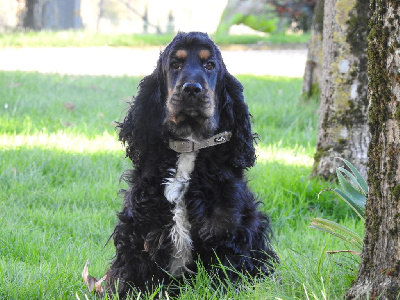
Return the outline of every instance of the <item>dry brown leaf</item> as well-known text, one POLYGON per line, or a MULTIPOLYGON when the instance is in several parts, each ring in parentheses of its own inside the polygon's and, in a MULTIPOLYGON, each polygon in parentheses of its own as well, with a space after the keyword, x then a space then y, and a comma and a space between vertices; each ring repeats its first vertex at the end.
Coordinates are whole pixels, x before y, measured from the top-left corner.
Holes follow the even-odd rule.
POLYGON ((17 83, 13 83, 9 85, 8 84, 8 88, 13 88, 18 87, 22 85, 22 83, 16 82, 17 83))
POLYGON ((93 293, 93 291, 100 296, 104 296, 104 290, 101 284, 106 280, 107 276, 107 274, 105 275, 100 279, 99 280, 94 277, 89 275, 88 266, 90 262, 87 260, 83 270, 82 273, 82 277, 90 293, 93 293))
POLYGON ((65 102, 63 106, 68 110, 72 111, 75 110, 76 106, 74 103, 70 102, 65 102))
POLYGON ((74 123, 68 122, 61 122, 61 124, 65 127, 73 127, 76 125, 74 123))

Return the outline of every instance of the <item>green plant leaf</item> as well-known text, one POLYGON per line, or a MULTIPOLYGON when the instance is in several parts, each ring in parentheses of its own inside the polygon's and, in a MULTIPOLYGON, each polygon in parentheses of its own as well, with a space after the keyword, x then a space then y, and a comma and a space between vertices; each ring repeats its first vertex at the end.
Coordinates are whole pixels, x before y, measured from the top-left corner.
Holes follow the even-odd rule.
POLYGON ((343 173, 350 179, 349 182, 353 187, 354 189, 360 193, 360 194, 365 195, 363 190, 361 188, 357 181, 357 179, 351 172, 346 169, 342 167, 338 167, 337 170, 343 173))
POLYGON ((363 239, 358 234, 344 226, 332 221, 326 219, 320 218, 311 218, 312 222, 310 226, 311 227, 330 234, 339 238, 355 247, 359 250, 362 251, 363 239))
POLYGON ((356 233, 350 229, 336 222, 327 219, 316 217, 318 218, 312 218, 312 221, 317 223, 320 225, 324 226, 333 230, 334 231, 339 231, 345 234, 345 235, 349 235, 350 237, 356 241, 358 241, 362 242, 362 238, 356 233))
MULTIPOLYGON (((366 195, 362 194, 362 191, 359 190, 349 183, 343 175, 341 175, 341 172, 345 173, 347 176, 352 176, 348 171, 340 167, 337 170, 339 181, 342 187, 344 193, 353 200, 356 204, 364 209, 365 207, 366 199, 366 195)), ((351 177, 349 178, 352 179, 351 177)))
POLYGON ((363 221, 365 221, 364 214, 364 209, 358 205, 346 194, 342 191, 339 189, 336 188, 332 191, 334 192, 342 198, 357 214, 362 220, 363 221))
POLYGON ((337 168, 337 175, 340 184, 344 193, 350 198, 354 201, 357 202, 361 203, 361 205, 359 204, 357 205, 361 206, 365 206, 365 200, 363 199, 367 198, 363 195, 350 184, 342 174, 340 168, 337 168))
POLYGON ((338 157, 337 158, 342 160, 350 169, 356 177, 357 179, 356 183, 357 182, 364 193, 364 195, 367 195, 368 191, 368 186, 366 181, 365 180, 359 172, 354 166, 353 164, 352 164, 348 161, 342 158, 338 157))

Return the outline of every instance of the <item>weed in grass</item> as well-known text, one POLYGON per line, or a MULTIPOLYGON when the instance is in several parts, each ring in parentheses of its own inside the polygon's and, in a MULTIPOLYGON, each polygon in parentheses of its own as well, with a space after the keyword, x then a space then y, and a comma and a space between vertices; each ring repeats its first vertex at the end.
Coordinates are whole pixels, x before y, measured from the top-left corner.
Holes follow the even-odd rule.
MULTIPOLYGON (((80 276, 87 258, 91 260, 91 274, 98 278, 104 275, 114 252, 112 243, 105 245, 116 223, 115 212, 119 210, 122 201, 117 195, 118 189, 127 187, 118 180, 123 171, 130 167, 112 124, 125 115, 124 110, 135 91, 139 78, 126 78, 45 75, 34 73, 0 72, 0 299, 67 299, 91 297, 80 276), (68 102, 75 104, 73 110, 63 107, 68 102)), ((356 272, 356 262, 345 256, 329 257, 324 254, 325 248, 342 247, 341 243, 322 233, 308 229, 310 217, 320 216, 334 220, 360 233, 363 227, 344 203, 336 201, 330 193, 323 194, 321 200, 316 199, 318 192, 332 184, 309 178, 315 145, 317 119, 315 115, 317 103, 298 104, 297 99, 301 92, 301 79, 243 76, 238 76, 245 87, 246 100, 253 115, 253 128, 260 136, 257 165, 247 173, 251 187, 262 203, 262 209, 270 214, 275 232, 274 244, 282 261, 274 276, 258 280, 244 279, 240 288, 228 286, 224 293, 219 287, 219 278, 199 270, 198 275, 188 279, 180 288, 181 294, 178 299, 197 299, 200 294, 209 299, 324 299, 340 299, 356 272)), ((156 295, 143 295, 139 297, 150 299, 156 295)))
MULTIPOLYGON (((332 191, 344 201, 350 207, 351 207, 364 224, 365 207, 368 191, 368 187, 367 183, 356 168, 351 163, 344 159, 340 159, 345 163, 348 169, 339 166, 336 170, 341 189, 336 188, 328 191, 332 191)), ((350 245, 354 249, 348 250, 330 251, 331 254, 338 253, 349 252, 360 256, 363 245, 363 237, 348 228, 330 220, 319 218, 312 218, 310 227, 326 232, 341 239, 350 245)))

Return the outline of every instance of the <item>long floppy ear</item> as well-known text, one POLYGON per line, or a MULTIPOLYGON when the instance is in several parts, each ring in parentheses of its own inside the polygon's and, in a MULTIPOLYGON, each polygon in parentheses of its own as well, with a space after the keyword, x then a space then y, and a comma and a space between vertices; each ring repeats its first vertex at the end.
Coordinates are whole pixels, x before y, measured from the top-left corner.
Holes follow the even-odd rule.
POLYGON ((256 158, 254 145, 256 134, 253 134, 251 129, 250 114, 247 105, 244 101, 243 90, 242 84, 234 77, 226 71, 223 75, 223 87, 222 91, 224 99, 220 99, 222 107, 220 122, 226 123, 232 129, 232 136, 230 142, 230 150, 232 154, 231 163, 236 167, 242 168, 244 169, 252 167, 255 163, 256 158))
POLYGON ((161 139, 162 131, 161 133, 163 114, 163 98, 165 82, 162 67, 162 57, 160 56, 156 68, 152 74, 142 79, 138 87, 138 94, 134 99, 123 121, 117 124, 119 131, 119 140, 125 144, 126 148, 126 154, 132 161, 135 166, 138 166, 141 156, 148 152, 149 147, 158 143, 161 139))

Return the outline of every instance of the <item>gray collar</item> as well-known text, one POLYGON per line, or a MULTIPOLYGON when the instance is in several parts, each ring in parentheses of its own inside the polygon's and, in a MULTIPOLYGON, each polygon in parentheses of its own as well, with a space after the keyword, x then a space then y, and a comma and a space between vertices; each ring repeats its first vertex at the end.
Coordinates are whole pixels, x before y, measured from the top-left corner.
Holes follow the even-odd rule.
POLYGON ((169 140, 169 148, 179 153, 184 153, 193 152, 203 148, 205 148, 217 145, 222 144, 229 141, 232 135, 232 132, 228 131, 230 132, 223 132, 213 136, 213 137, 203 140, 199 142, 195 142, 188 140, 169 140))

